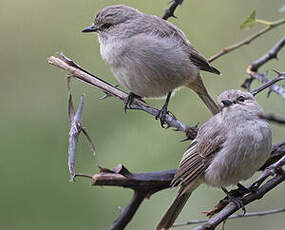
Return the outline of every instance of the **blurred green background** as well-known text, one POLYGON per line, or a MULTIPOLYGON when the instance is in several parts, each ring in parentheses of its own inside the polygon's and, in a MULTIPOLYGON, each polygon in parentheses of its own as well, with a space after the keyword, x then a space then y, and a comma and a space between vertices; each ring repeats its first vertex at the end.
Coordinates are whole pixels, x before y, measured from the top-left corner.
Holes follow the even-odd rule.
MULTIPOLYGON (((1 74, 0 89, 1 121, 1 148, 0 173, 2 177, 0 193, 0 229, 10 230, 57 229, 65 230, 82 229, 107 229, 119 214, 118 206, 125 207, 133 193, 129 190, 118 188, 89 186, 89 181, 83 178, 74 183, 68 183, 67 154, 68 125, 67 110, 67 96, 65 72, 47 64, 47 58, 60 50, 87 69, 116 85, 116 81, 107 67, 100 58, 98 41, 95 34, 81 34, 81 30, 91 23, 97 11, 105 6, 115 4, 125 4, 135 7, 144 12, 160 16, 164 13, 163 8, 168 8, 168 0, 145 1, 109 0, 95 0, 76 1, 72 0, 50 1, 38 1, 34 0, 18 1, 1 0, 0 17, 0 32, 1 36, 0 51, 1 74)), ((121 102, 113 98, 102 101, 97 99, 103 95, 101 91, 74 79, 73 84, 73 94, 76 104, 80 95, 85 94, 87 98, 84 110, 83 121, 95 143, 98 152, 94 159, 84 138, 80 139, 77 158, 77 171, 92 174, 98 172, 97 165, 111 168, 122 162, 133 172, 175 168, 188 144, 179 142, 185 136, 181 133, 161 129, 158 121, 143 112, 133 111, 124 114, 121 102)), ((169 20, 183 30, 193 45, 208 58, 223 47, 236 42, 261 29, 263 25, 258 25, 250 30, 240 30, 239 26, 246 18, 252 10, 256 8, 258 19, 274 20, 285 17, 285 13, 278 12, 285 0, 264 1, 260 0, 239 0, 203 1, 194 0, 186 2, 175 11, 179 19, 169 20)), ((214 97, 228 88, 238 88, 247 76, 245 72, 247 66, 274 45, 284 34, 284 25, 258 39, 253 43, 221 58, 213 63, 223 74, 222 79, 204 72, 205 83, 214 97)), ((211 116, 194 92, 182 88, 170 102, 169 109, 180 119, 190 125, 204 122, 211 116)), ((159 219, 176 193, 175 189, 160 192, 144 202, 127 229, 153 229, 159 219)), ((203 218, 201 211, 208 210, 224 195, 221 191, 203 185, 195 192, 177 222, 203 218)), ((225 226, 231 229, 284 229, 284 213, 272 216, 229 221, 225 226)), ((248 206, 247 211, 264 210, 285 207, 283 184, 260 200, 248 206)), ((274 94, 267 100, 265 92, 256 97, 266 111, 285 116, 284 100, 274 94)), ((279 54, 280 62, 274 60, 262 67, 262 71, 273 68, 284 72, 285 50, 279 54)), ((274 144, 285 139, 285 128, 272 124, 274 144)), ((163 100, 147 100, 152 106, 161 107, 163 100)), ((190 230, 193 226, 179 228, 190 230)), ((257 87, 259 83, 254 83, 253 87, 257 87)))

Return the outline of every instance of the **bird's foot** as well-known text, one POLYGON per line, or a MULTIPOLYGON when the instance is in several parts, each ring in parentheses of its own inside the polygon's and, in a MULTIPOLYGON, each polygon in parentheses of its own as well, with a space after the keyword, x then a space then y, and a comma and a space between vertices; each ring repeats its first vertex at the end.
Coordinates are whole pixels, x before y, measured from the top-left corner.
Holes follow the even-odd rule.
POLYGON ((258 187, 254 185, 249 187, 246 187, 240 183, 237 183, 237 187, 244 193, 246 194, 249 193, 254 193, 257 189, 258 187))
POLYGON ((126 113, 127 109, 131 109, 131 104, 132 104, 134 99, 136 98, 141 100, 143 99, 139 96, 131 92, 130 92, 126 98, 125 97, 124 104, 124 110, 126 113))
POLYGON ((229 192, 224 188, 222 186, 222 190, 226 193, 228 201, 231 202, 233 202, 237 207, 242 209, 243 211, 243 215, 247 214, 246 213, 246 210, 242 200, 241 201, 241 197, 234 196, 234 195, 229 192))
POLYGON ((164 105, 163 106, 161 110, 160 109, 157 115, 156 114, 155 119, 158 120, 159 118, 161 126, 163 128, 169 128, 169 127, 168 123, 167 125, 165 121, 166 117, 166 115, 169 114, 168 109, 167 111, 167 106, 166 104, 164 105), (166 124, 166 126, 164 125, 166 124))

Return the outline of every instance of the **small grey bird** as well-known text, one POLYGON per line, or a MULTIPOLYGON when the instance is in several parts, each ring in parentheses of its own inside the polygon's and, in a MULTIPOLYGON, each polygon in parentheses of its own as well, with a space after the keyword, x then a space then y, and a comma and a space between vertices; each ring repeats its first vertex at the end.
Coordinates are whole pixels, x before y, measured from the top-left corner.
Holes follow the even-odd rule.
POLYGON ((128 88, 131 92, 125 104, 125 111, 131 103, 134 95, 141 97, 163 97, 167 95, 166 101, 158 116, 163 124, 169 100, 172 92, 176 89, 182 86, 189 87, 197 93, 212 113, 215 114, 219 111, 217 106, 208 93, 202 81, 200 70, 211 72, 217 74, 221 74, 218 70, 210 65, 207 60, 193 47, 187 39, 182 31, 172 24, 162 19, 155 16, 143 13, 133 8, 122 5, 115 5, 106 7, 99 11, 93 24, 81 32, 97 32, 99 38, 101 55, 103 59, 109 66, 119 83, 128 88))
POLYGON ((155 229, 159 230, 172 228, 171 227, 189 198, 191 194, 202 182, 214 187, 220 187, 226 192, 225 186, 235 184, 252 176, 265 162, 269 156, 272 144, 272 136, 270 127, 267 122, 258 116, 263 113, 261 106, 257 103, 252 94, 238 90, 229 90, 222 93, 218 98, 218 102, 222 110, 206 122, 200 129, 196 137, 184 154, 181 160, 177 171, 172 182, 173 186, 179 185, 181 186, 177 196, 160 221, 155 229))

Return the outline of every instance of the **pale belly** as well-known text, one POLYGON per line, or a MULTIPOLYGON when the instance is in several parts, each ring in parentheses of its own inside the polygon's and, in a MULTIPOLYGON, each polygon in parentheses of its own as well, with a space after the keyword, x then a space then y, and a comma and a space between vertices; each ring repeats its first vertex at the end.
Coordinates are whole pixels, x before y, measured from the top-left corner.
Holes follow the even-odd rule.
POLYGON ((219 151, 207 169, 204 177, 205 183, 215 187, 227 186, 235 184, 242 180, 245 180, 251 177, 265 162, 268 158, 270 153, 271 145, 271 138, 268 139, 270 130, 268 127, 260 128, 256 128, 256 132, 251 131, 253 135, 250 136, 243 133, 239 133, 238 128, 233 136, 233 138, 229 137, 231 140, 226 143, 223 149, 219 151))
POLYGON ((182 86, 190 83, 199 77, 199 68, 190 62, 189 54, 176 44, 171 45, 167 39, 157 40, 153 40, 153 37, 148 37, 144 36, 143 39, 129 39, 129 42, 122 40, 116 41, 118 40, 109 41, 104 43, 101 41, 100 51, 103 59, 109 66, 119 83, 137 95, 143 97, 161 97, 167 95, 169 92, 182 86))

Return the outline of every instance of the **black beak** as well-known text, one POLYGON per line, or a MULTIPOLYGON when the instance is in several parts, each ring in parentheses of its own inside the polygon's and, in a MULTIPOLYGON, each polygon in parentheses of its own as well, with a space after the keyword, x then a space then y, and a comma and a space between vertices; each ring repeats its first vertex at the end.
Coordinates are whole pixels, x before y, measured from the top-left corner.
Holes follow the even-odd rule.
POLYGON ((234 103, 232 101, 228 100, 223 100, 222 102, 224 106, 224 107, 228 107, 232 105, 234 103))
POLYGON ((82 30, 81 32, 87 33, 90 32, 94 32, 98 31, 98 28, 95 27, 94 24, 91 25, 82 30))

